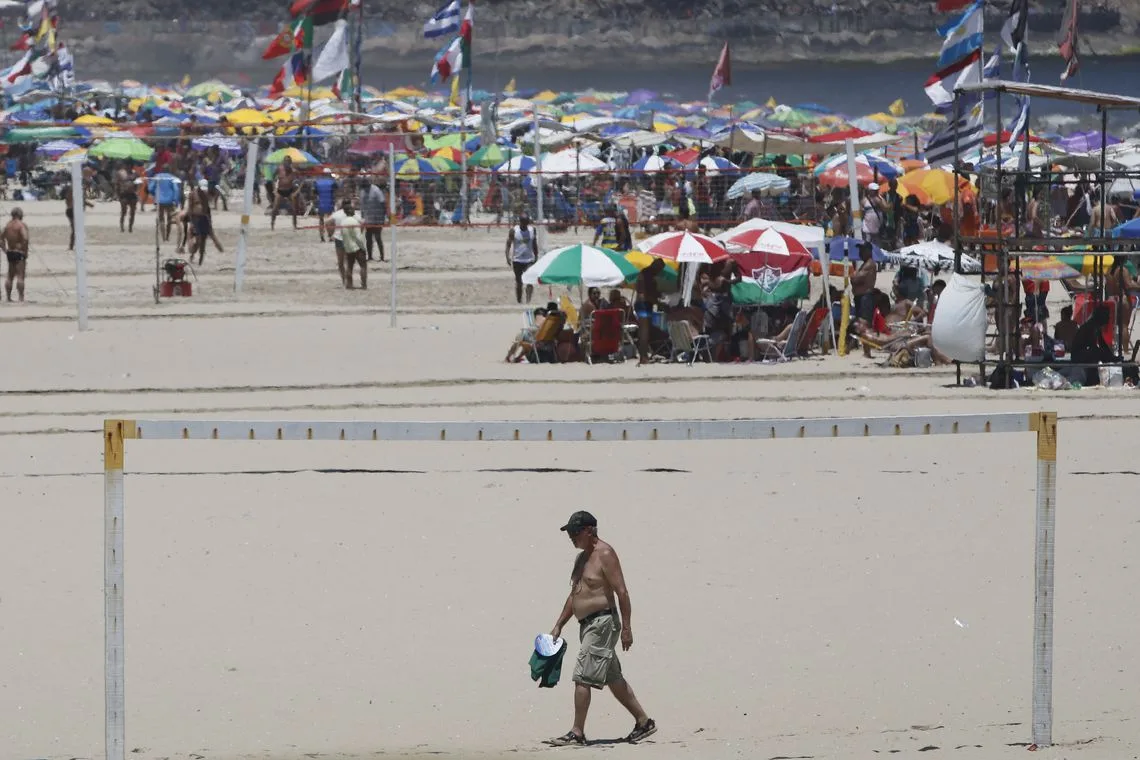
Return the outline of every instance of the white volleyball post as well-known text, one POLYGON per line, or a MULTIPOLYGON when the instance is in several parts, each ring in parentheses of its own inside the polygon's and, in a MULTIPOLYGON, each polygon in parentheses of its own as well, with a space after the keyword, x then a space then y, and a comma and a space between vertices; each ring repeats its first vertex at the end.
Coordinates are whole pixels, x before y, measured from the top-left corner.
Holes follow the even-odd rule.
POLYGON ((108 420, 104 422, 105 697, 106 760, 125 760, 124 573, 124 486, 125 440, 325 441, 446 442, 637 442, 682 441, 691 446, 696 441, 727 440, 746 441, 820 439, 1021 433, 1035 433, 1037 470, 1033 639, 1032 718, 1031 741, 1039 748, 1051 746, 1052 709, 1053 603, 1056 489, 1057 419, 1056 412, 1011 413, 855 418, 641 420, 619 421, 423 421, 108 420))
POLYGON ((539 114, 536 107, 534 114, 533 130, 535 167, 532 171, 532 176, 535 180, 536 194, 536 217, 534 225, 536 232, 538 247, 539 251, 545 251, 544 200, 541 166, 542 160, 542 155, 539 137, 540 137, 539 114))
POLYGON ((390 327, 397 328, 397 300, 398 294, 396 261, 397 253, 397 234, 396 193, 396 172, 394 164, 394 146, 389 142, 388 158, 389 176, 389 224, 391 233, 389 254, 390 268, 390 327))
POLYGON ((237 248, 234 281, 234 293, 241 293, 244 281, 244 273, 247 256, 247 249, 253 203, 254 187, 257 181, 256 168, 259 147, 258 140, 255 138, 250 140, 247 149, 245 179, 243 198, 243 213, 241 218, 240 233, 237 248))
POLYGON ((86 243, 85 236, 85 197, 83 177, 83 160, 71 161, 72 205, 75 243, 74 247, 77 290, 77 309, 78 331, 88 330, 88 309, 85 252, 86 243))

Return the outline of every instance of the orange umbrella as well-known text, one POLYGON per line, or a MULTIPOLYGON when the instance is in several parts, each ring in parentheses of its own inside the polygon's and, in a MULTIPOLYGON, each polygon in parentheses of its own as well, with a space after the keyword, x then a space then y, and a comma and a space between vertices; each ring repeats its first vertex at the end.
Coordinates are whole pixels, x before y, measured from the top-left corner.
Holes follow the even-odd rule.
MULTIPOLYGON (((954 185, 955 175, 951 172, 941 169, 920 169, 903 175, 899 180, 899 193, 905 196, 911 194, 918 196, 921 203, 940 205, 954 201, 954 185)), ((974 198, 974 187, 962 177, 959 182, 959 197, 966 201, 965 195, 974 198)))

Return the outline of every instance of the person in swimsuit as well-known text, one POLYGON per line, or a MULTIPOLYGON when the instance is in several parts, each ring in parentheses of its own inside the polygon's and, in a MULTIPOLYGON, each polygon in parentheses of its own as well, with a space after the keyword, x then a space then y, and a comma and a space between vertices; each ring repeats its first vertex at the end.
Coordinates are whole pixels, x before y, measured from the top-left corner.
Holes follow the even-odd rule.
POLYGON ((26 265, 29 247, 29 231, 23 220, 23 211, 17 206, 11 212, 11 219, 5 227, 0 240, 9 264, 8 274, 5 283, 5 290, 7 301, 12 302, 12 289, 15 282, 20 302, 24 302, 26 265))
POLYGON ((665 268, 664 259, 656 258, 638 275, 636 282, 636 294, 633 306, 638 326, 639 346, 639 366, 650 362, 649 343, 651 331, 651 320, 653 311, 659 299, 659 291, 656 278, 665 268))
POLYGON ((593 689, 609 687, 611 692, 635 719, 635 726, 625 740, 634 744, 657 731, 655 721, 648 717, 624 676, 616 652, 616 645, 620 639, 623 651, 628 651, 633 643, 630 597, 618 557, 612 546, 598 538, 596 518, 588 512, 577 511, 562 528, 579 552, 571 573, 571 590, 551 632, 553 639, 560 639, 563 627, 572 616, 578 618, 580 629, 580 645, 573 677, 575 685, 573 726, 567 734, 549 741, 556 746, 587 744, 584 729, 593 689))
POLYGON ((283 204, 288 203, 292 213, 293 228, 297 230, 297 218, 299 211, 298 181, 291 157, 286 156, 277 170, 276 174, 275 195, 271 217, 271 229, 275 228, 275 222, 279 209, 283 204))
POLYGON ((138 203, 138 192, 130 165, 130 161, 122 163, 115 171, 114 178, 114 187, 121 207, 120 220, 120 232, 132 232, 138 203), (129 229, 124 227, 129 214, 129 229))
POLYGON ((192 192, 189 199, 188 216, 192 231, 192 240, 190 252, 190 260, 193 264, 194 253, 197 252, 199 256, 198 264, 202 265, 204 261, 204 254, 207 239, 211 239, 219 252, 224 251, 212 229, 212 213, 210 205, 209 184, 207 180, 199 180, 198 189, 192 192))

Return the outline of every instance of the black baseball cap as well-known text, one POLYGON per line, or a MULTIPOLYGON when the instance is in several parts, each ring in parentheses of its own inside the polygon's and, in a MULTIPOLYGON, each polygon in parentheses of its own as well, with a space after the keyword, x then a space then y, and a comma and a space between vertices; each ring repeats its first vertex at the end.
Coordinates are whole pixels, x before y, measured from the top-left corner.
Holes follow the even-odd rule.
POLYGON ((571 515, 566 525, 562 526, 559 530, 571 532, 578 532, 586 527, 596 527, 598 523, 595 517, 587 511, 577 511, 571 515))

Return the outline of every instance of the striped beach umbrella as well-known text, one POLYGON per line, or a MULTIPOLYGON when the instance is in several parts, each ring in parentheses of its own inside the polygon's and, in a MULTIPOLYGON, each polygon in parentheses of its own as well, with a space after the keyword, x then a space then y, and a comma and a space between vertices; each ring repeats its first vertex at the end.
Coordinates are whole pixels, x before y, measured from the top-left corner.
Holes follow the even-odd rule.
POLYGON ((580 243, 575 245, 548 251, 523 274, 523 282, 527 284, 566 285, 580 285, 587 287, 617 286, 637 276, 639 270, 620 254, 612 251, 580 243))

